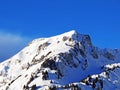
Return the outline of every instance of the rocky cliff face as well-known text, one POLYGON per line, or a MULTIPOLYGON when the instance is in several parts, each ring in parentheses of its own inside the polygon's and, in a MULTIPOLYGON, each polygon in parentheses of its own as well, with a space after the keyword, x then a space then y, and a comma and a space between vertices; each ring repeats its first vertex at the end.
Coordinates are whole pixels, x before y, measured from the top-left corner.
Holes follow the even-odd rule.
POLYGON ((60 35, 48 38, 42 38, 34 40, 26 47, 21 51, 17 54, 9 59, 1 63, 0 64, 0 90, 52 90, 120 90, 120 77, 119 79, 120 73, 120 51, 117 49, 112 50, 110 49, 101 49, 97 47, 93 46, 89 35, 84 35, 77 32, 73 30, 73 31, 68 32, 60 35))

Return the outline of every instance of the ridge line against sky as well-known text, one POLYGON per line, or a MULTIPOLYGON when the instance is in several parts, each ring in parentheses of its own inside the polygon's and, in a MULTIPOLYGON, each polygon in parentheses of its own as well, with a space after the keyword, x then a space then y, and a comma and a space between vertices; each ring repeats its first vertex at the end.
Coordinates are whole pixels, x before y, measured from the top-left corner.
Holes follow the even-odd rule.
POLYGON ((1 57, 0 61, 8 58, 15 54, 20 50, 25 47, 28 43, 34 39, 44 37, 48 37, 61 34, 68 31, 72 30, 76 30, 78 32, 82 34, 89 34, 92 40, 93 44, 93 45, 97 46, 101 48, 120 48, 120 44, 119 40, 120 36, 120 1, 118 0, 83 0, 75 0, 77 1, 71 0, 62 0, 58 1, 54 0, 46 0, 42 1, 38 0, 35 1, 31 0, 3 0, 1 1, 0 2, 0 57, 1 57))

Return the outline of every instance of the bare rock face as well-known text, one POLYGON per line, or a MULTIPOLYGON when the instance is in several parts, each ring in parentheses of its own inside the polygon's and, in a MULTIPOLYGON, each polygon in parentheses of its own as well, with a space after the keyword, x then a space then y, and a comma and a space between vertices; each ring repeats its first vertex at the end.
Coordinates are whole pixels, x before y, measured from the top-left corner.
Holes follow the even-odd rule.
POLYGON ((52 70, 56 70, 57 68, 55 60, 49 58, 44 61, 46 62, 43 62, 41 66, 44 68, 50 68, 52 70))
POLYGON ((89 35, 85 35, 85 41, 86 41, 88 45, 92 46, 92 44, 91 39, 89 35))
POLYGON ((105 52, 104 57, 105 57, 110 60, 114 60, 115 58, 116 57, 109 52, 105 52))
POLYGON ((97 52, 94 47, 93 49, 92 47, 91 54, 94 59, 98 59, 99 57, 97 52))

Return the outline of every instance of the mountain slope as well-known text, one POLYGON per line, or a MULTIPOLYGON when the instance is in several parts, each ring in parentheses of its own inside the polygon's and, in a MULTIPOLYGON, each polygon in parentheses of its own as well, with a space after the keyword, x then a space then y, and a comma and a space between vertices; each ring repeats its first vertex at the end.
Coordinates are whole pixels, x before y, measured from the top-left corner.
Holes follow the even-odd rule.
POLYGON ((117 49, 112 50, 110 49, 101 49, 97 47, 93 46, 89 35, 84 35, 77 32, 73 30, 60 35, 48 38, 42 38, 34 40, 26 47, 21 51, 17 54, 9 59, 1 63, 0 64, 0 90, 18 90, 16 89, 23 90, 67 90, 98 90, 120 90, 120 77, 119 79, 120 73, 120 51, 117 49))

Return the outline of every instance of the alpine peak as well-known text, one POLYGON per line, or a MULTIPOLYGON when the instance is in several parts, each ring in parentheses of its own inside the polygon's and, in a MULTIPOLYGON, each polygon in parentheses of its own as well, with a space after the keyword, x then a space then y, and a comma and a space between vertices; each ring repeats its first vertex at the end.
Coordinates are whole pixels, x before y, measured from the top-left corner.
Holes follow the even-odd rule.
POLYGON ((89 35, 81 34, 74 30, 73 30, 63 34, 47 38, 41 38, 33 40, 31 43, 18 53, 9 59, 1 63, 0 64, 0 90, 53 90, 103 90, 120 90, 120 77, 119 79, 120 73, 120 51, 117 49, 101 49, 92 45, 92 43, 89 35))

